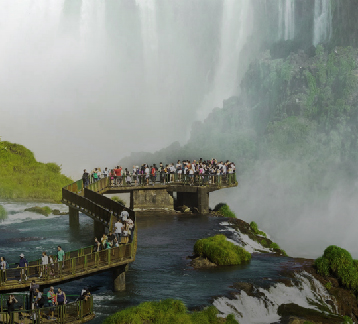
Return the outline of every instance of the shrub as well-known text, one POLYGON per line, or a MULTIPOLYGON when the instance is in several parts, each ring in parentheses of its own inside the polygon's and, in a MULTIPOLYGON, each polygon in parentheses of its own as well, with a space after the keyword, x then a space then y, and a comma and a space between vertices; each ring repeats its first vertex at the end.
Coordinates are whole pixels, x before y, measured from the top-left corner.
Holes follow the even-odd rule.
POLYGON ((172 323, 187 324, 191 323, 200 324, 217 324, 221 323, 232 324, 238 324, 234 317, 229 315, 226 320, 217 317, 218 311, 214 306, 210 306, 199 312, 189 313, 186 307, 182 301, 171 299, 166 299, 168 300, 146 302, 134 307, 130 307, 118 312, 104 320, 103 324, 144 324, 142 323, 151 324, 172 323))
POLYGON ((1 204, 0 206, 0 221, 2 221, 6 219, 7 217, 7 212, 3 206, 1 204))
POLYGON ((124 206, 125 206, 125 201, 119 197, 117 196, 113 196, 111 199, 116 202, 124 206))
POLYGON ((327 282, 325 285, 325 287, 328 291, 329 290, 332 288, 332 283, 331 282, 327 282))
POLYGON ((246 251, 242 248, 228 241, 227 240, 225 235, 220 234, 209 238, 201 239, 196 242, 194 246, 194 250, 195 254, 206 257, 212 262, 218 265, 234 265, 249 261, 251 259, 251 255, 246 251))
POLYGON ((276 243, 272 242, 270 245, 270 248, 273 249, 280 249, 279 245, 276 243))
POLYGON ((236 216, 235 214, 229 207, 226 203, 220 203, 215 206, 214 211, 215 211, 219 214, 224 217, 231 218, 236 218, 236 216))
POLYGON ((331 245, 325 249, 323 256, 315 260, 315 265, 319 274, 326 276, 330 274, 338 278, 343 286, 356 292, 358 292, 358 275, 357 264, 352 258, 349 252, 337 246, 331 245))
POLYGON ((254 234, 259 235, 266 237, 267 237, 266 233, 262 231, 259 230, 258 227, 257 223, 253 221, 250 224, 251 229, 254 234))
POLYGON ((268 242, 264 239, 262 239, 260 243, 262 246, 267 248, 268 246, 268 242))

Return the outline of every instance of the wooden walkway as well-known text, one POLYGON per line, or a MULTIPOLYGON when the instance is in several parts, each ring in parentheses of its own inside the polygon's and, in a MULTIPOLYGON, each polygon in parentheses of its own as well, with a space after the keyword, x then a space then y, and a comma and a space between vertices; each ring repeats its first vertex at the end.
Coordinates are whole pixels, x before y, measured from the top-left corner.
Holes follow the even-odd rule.
POLYGON ((53 285, 90 275, 130 263, 134 261, 137 247, 137 231, 135 213, 131 210, 114 201, 91 190, 78 185, 83 180, 81 180, 62 188, 63 202, 71 208, 78 210, 106 226, 112 229, 115 221, 123 210, 127 210, 134 223, 134 231, 131 242, 126 244, 120 244, 120 246, 98 252, 94 252, 94 246, 84 248, 66 253, 65 258, 63 262, 59 262, 55 259, 54 265, 41 266, 41 259, 29 262, 29 266, 25 268, 11 268, 4 271, 0 271, 0 293, 25 290, 29 289, 30 283, 34 278, 41 287, 53 285), (42 278, 39 277, 42 272, 42 278))

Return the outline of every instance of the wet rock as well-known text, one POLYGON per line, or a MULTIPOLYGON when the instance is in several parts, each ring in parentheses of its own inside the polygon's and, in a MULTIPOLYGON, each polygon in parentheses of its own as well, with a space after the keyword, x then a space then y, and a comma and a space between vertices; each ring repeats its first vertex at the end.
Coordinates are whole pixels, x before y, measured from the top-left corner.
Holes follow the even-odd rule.
POLYGON ((55 208, 52 212, 53 215, 66 215, 69 213, 67 212, 61 212, 60 210, 56 209, 55 208))
POLYGON ((48 216, 52 211, 50 207, 46 206, 42 207, 36 206, 34 207, 26 208, 25 211, 28 211, 40 214, 46 216, 48 216))
POLYGON ((215 267, 218 266, 214 263, 213 263, 206 258, 200 257, 195 257, 190 263, 190 265, 196 269, 203 268, 208 268, 215 267))
POLYGON ((254 289, 253 284, 245 282, 237 282, 233 284, 233 286, 234 288, 240 291, 244 291, 247 295, 251 296, 253 295, 253 291, 254 289))

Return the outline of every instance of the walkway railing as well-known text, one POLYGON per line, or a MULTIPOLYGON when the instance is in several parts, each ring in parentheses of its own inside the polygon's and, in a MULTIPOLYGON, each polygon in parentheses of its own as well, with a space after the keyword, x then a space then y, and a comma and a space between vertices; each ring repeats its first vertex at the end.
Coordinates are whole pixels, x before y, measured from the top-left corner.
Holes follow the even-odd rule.
POLYGON ((108 187, 127 187, 135 185, 142 186, 149 184, 154 185, 154 184, 171 185, 183 185, 206 186, 212 186, 216 187, 227 186, 232 186, 237 184, 236 173, 231 173, 223 175, 211 174, 205 174, 201 175, 197 174, 189 175, 191 174, 180 174, 176 173, 166 174, 161 174, 157 173, 155 176, 150 175, 148 178, 145 174, 134 175, 136 176, 130 175, 130 181, 127 182, 127 177, 123 176, 113 177, 109 176, 101 179, 88 185, 88 188, 93 191, 99 192, 103 191, 108 187))
MULTIPOLYGON (((10 313, 1 308, 0 317, 0 323, 19 323, 24 324, 47 323, 57 323, 62 324, 74 322, 83 322, 89 320, 94 316, 93 311, 93 297, 91 296, 86 300, 79 300, 59 306, 52 306, 31 310, 27 310, 22 305, 22 309, 16 310, 10 313), (54 316, 53 320, 48 318, 54 316)), ((16 299, 18 299, 16 295, 16 299)))
POLYGON ((41 260, 29 262, 29 266, 24 268, 12 268, 0 271, 0 286, 14 286, 19 279, 24 283, 28 283, 35 278, 40 284, 42 280, 48 282, 66 280, 73 276, 79 276, 84 275, 89 272, 94 272, 111 267, 113 265, 133 260, 136 250, 136 244, 134 244, 136 237, 136 228, 134 228, 133 242, 97 252, 94 252, 94 246, 92 246, 67 253, 64 261, 57 261, 46 266, 41 265, 41 260), (42 275, 41 279, 37 278, 42 275))

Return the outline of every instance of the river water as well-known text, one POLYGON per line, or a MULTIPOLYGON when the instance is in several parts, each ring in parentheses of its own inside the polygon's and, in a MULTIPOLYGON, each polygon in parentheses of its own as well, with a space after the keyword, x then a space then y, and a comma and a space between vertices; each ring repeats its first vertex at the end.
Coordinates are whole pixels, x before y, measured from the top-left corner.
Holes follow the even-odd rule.
MULTIPOLYGON (((196 308, 211 304, 214 296, 225 296, 232 290, 231 286, 234 282, 241 281, 250 282, 261 285, 265 282, 277 278, 281 265, 288 259, 275 257, 265 254, 253 254, 251 262, 246 265, 200 270, 196 270, 190 267, 187 257, 192 254, 194 244, 197 239, 221 233, 233 238, 231 232, 226 231, 227 227, 222 225, 223 219, 211 216, 198 216, 178 214, 169 216, 142 216, 137 218, 138 234, 138 248, 135 262, 131 266, 126 275, 126 292, 112 292, 112 272, 106 272, 64 284, 60 287, 68 294, 79 294, 82 288, 88 286, 94 297, 94 309, 97 317, 89 323, 101 323, 105 317, 121 309, 146 301, 173 298, 183 300, 189 309, 196 308)), ((65 251, 72 250, 91 245, 94 237, 93 230, 94 226, 93 220, 85 215, 80 214, 80 228, 70 229, 68 216, 45 216, 23 211, 28 207, 46 204, 34 203, 1 203, 9 213, 8 219, 0 223, 0 255, 4 255, 10 263, 18 262, 20 252, 24 254, 29 261, 40 257, 42 251, 55 254, 57 245, 61 245, 65 251)), ((68 207, 61 205, 48 205, 66 212, 68 207)))

